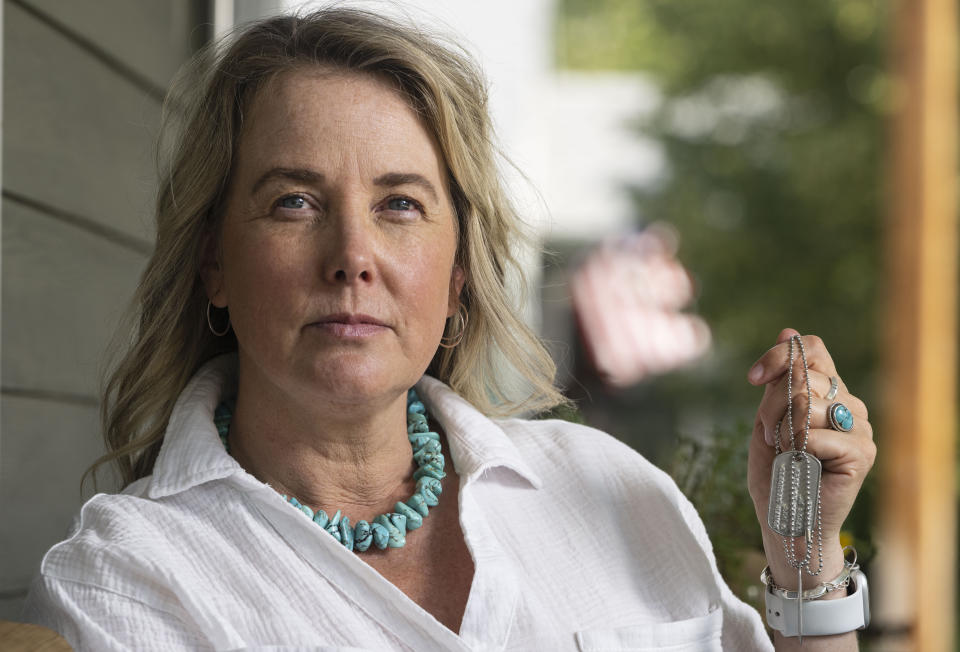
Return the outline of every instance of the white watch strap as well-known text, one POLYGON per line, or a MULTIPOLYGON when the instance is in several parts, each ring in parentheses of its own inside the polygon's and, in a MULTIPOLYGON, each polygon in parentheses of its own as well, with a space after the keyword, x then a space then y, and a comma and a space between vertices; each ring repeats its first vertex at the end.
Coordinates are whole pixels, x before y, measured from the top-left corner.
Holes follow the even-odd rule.
MULTIPOLYGON (((844 598, 832 599, 805 600, 802 605, 803 613, 803 636, 809 636, 839 634, 865 628, 870 620, 868 585, 864 573, 858 569, 850 574, 850 585, 854 590, 844 598)), ((781 632, 785 636, 798 636, 796 601, 779 596, 768 586, 765 592, 766 620, 770 627, 781 632)))

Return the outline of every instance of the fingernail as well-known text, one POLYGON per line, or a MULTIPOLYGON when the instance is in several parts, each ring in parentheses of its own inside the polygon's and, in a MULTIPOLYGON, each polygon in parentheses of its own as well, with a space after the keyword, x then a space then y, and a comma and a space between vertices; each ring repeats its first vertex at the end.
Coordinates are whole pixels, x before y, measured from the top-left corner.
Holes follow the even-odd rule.
POLYGON ((772 446, 774 445, 772 429, 765 427, 764 430, 764 438, 767 445, 772 446))
POLYGON ((756 383, 762 378, 763 374, 763 368, 761 364, 757 363, 750 371, 748 376, 751 381, 756 383))

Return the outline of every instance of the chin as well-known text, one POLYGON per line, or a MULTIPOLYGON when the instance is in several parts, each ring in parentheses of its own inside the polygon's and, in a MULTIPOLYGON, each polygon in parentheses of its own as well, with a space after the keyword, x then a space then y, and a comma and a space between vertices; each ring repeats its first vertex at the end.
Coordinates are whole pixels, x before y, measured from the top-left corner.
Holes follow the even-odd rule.
POLYGON ((370 400, 401 393, 414 384, 422 374, 412 370, 407 373, 402 369, 410 365, 398 362, 392 364, 386 359, 364 355, 341 354, 331 358, 326 356, 316 359, 306 372, 309 377, 307 383, 316 389, 319 394, 328 396, 342 403, 363 403, 370 400))

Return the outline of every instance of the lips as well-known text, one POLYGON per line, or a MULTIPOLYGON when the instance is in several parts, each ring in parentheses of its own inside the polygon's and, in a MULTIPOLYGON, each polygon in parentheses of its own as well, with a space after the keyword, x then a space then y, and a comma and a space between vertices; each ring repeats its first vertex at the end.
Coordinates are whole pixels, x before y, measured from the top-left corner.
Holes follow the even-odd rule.
POLYGON ((339 338, 360 338, 373 336, 388 330, 389 326, 383 322, 369 315, 350 313, 338 313, 325 316, 311 324, 322 332, 339 338))
POLYGON ((386 327, 387 324, 371 316, 363 314, 341 313, 324 316, 315 323, 320 324, 332 324, 336 323, 350 325, 358 325, 365 324, 377 326, 386 327))

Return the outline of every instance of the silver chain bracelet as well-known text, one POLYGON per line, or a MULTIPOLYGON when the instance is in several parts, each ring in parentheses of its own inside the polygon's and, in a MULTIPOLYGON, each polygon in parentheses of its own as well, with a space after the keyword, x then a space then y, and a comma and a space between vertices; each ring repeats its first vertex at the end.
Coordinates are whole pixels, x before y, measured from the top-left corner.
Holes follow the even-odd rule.
MULTIPOLYGON (((802 600, 814 600, 822 597, 828 593, 849 586, 851 573, 859 568, 857 561, 857 553, 853 546, 847 546, 843 549, 845 557, 843 569, 837 577, 830 581, 824 582, 815 587, 802 592, 802 600), (846 560, 848 550, 853 552, 852 560, 846 560)), ((791 591, 774 583, 771 577, 769 565, 762 570, 760 581, 776 594, 785 599, 794 600, 798 599, 798 591, 791 591)))

